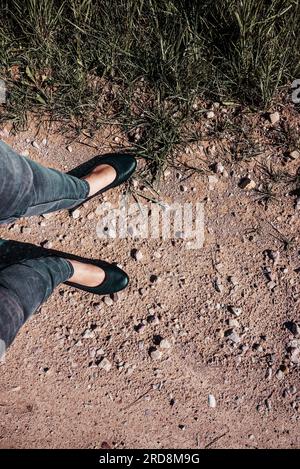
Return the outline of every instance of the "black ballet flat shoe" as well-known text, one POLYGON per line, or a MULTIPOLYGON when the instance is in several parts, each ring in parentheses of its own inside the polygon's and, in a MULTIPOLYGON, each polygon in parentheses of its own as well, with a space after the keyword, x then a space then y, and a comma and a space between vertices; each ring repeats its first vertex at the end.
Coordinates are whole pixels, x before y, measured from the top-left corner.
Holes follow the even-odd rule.
POLYGON ((114 168, 116 172, 116 176, 113 182, 99 191, 93 195, 88 197, 87 201, 88 200, 108 190, 118 186, 126 181, 133 174, 136 169, 137 163, 136 159, 132 155, 126 154, 115 154, 111 155, 100 157, 94 167, 104 164, 110 165, 114 168))
POLYGON ((115 293, 126 288, 129 282, 128 275, 122 270, 116 266, 100 260, 84 260, 84 263, 88 264, 92 264, 97 266, 101 268, 105 273, 105 277, 103 281, 100 285, 94 287, 90 287, 83 285, 67 281, 64 283, 72 287, 74 287, 87 292, 99 295, 106 295, 110 294, 115 293))

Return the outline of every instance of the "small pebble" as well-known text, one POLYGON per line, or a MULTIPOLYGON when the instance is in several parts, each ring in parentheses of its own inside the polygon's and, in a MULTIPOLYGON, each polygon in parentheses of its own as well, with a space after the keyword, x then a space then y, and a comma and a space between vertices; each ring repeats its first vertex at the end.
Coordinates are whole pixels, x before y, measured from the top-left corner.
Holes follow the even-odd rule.
POLYGON ((163 354, 162 353, 161 351, 157 349, 153 349, 152 351, 151 349, 150 355, 153 360, 159 360, 161 359, 163 354))
POLYGON ((294 160, 297 159, 299 159, 300 157, 300 152, 297 150, 295 150, 290 153, 290 158, 294 160))
POLYGON ((245 177, 241 179, 239 183, 239 187, 243 189, 248 191, 249 190, 253 190, 256 186, 256 184, 254 180, 253 180, 249 177, 245 177))
POLYGON ((209 119, 213 119, 215 117, 215 113, 212 111, 208 111, 206 114, 206 118, 209 119))
POLYGON ((143 255, 141 251, 136 249, 133 249, 131 252, 131 256, 138 262, 142 260, 143 259, 143 255))
POLYGON ((265 377, 267 380, 270 380, 272 376, 272 368, 270 367, 268 367, 266 372, 265 377))
POLYGON ((227 324, 228 322, 229 327, 234 328, 236 327, 237 328, 241 327, 240 326, 240 325, 237 319, 228 319, 227 324))
POLYGON ((276 377, 278 380, 282 380, 284 377, 284 372, 283 374, 282 370, 279 369, 276 373, 276 377))
POLYGON ((112 306, 114 303, 113 299, 109 296, 105 296, 103 299, 103 303, 104 301, 105 305, 110 306, 112 306))
POLYGON ((86 329, 83 334, 82 337, 85 338, 94 338, 95 334, 94 333, 91 329, 86 329))
POLYGON ((139 334, 143 334, 145 332, 146 328, 147 327, 143 324, 138 324, 140 325, 136 326, 136 330, 139 334))
POLYGON ((224 167, 222 163, 221 162, 217 162, 214 166, 214 170, 216 174, 223 174, 224 170, 224 167))
POLYGON ((208 403, 209 407, 214 408, 216 408, 217 402, 216 404, 216 400, 214 396, 215 395, 209 394, 208 397, 208 403))
POLYGON ((72 214, 73 219, 78 219, 80 216, 80 211, 81 210, 77 209, 73 211, 72 214))
POLYGON ((242 313, 242 309, 238 307, 230 306, 229 309, 229 311, 233 314, 238 317, 242 313))
POLYGON ((98 366, 100 367, 98 368, 104 369, 107 373, 112 368, 112 364, 111 363, 107 358, 103 358, 100 362, 98 366))
POLYGON ((208 178, 209 190, 213 190, 214 189, 216 184, 217 184, 219 180, 217 176, 213 175, 209 175, 208 178))
POLYGON ((214 283, 216 291, 220 293, 222 293, 224 289, 220 278, 218 277, 217 277, 214 283))
POLYGON ((169 340, 167 339, 162 339, 159 345, 161 349, 169 349, 171 348, 171 344, 169 340))
POLYGON ((48 219, 52 218, 54 215, 54 213, 52 212, 48 213, 46 213, 42 215, 43 218, 48 219))
POLYGON ((230 276, 229 279, 230 283, 234 286, 238 286, 238 281, 236 277, 232 276, 230 276))
POLYGON ((279 122, 280 118, 280 116, 279 112, 275 111, 277 112, 271 113, 269 115, 269 119, 272 125, 273 125, 279 122))
POLYGON ((240 343, 241 340, 240 337, 237 332, 233 329, 228 329, 230 330, 226 331, 225 335, 231 342, 236 343, 234 344, 240 343))
POLYGON ((276 283, 275 282, 271 280, 271 282, 270 280, 267 284, 267 287, 271 290, 272 290, 276 287, 276 283))
POLYGON ((32 143, 32 146, 37 149, 39 149, 40 148, 38 143, 34 140, 32 143))

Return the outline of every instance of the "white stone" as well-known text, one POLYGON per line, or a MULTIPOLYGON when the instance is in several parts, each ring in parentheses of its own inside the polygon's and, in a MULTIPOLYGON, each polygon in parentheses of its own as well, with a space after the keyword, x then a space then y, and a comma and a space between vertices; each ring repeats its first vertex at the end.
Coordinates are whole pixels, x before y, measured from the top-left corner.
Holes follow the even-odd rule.
POLYGON ((172 345, 171 344, 169 340, 167 339, 162 339, 159 345, 161 349, 170 349, 172 345))
POLYGON ((295 151, 290 152, 290 158, 295 159, 299 159, 300 155, 300 152, 297 150, 293 150, 295 151))
POLYGON ((272 125, 273 125, 279 122, 280 118, 280 116, 279 112, 275 111, 277 112, 271 113, 269 114, 269 118, 272 125))
POLYGON ((32 146, 37 149, 39 149, 40 148, 38 143, 34 140, 32 143, 32 146))
POLYGON ((81 210, 77 209, 73 211, 72 214, 73 219, 78 219, 80 216, 80 211, 81 210))
POLYGON ((217 403, 215 398, 213 394, 209 394, 208 397, 208 403, 209 407, 214 408, 216 408, 217 403))
POLYGON ((109 372, 111 370, 112 366, 111 362, 106 358, 103 358, 99 364, 99 368, 103 369, 107 372, 109 372))
POLYGON ((112 306, 114 302, 113 299, 108 296, 106 296, 103 298, 103 302, 108 306, 112 306))
POLYGON ((213 119, 215 117, 215 113, 212 111, 208 111, 206 114, 207 119, 213 119))
POLYGON ((162 352, 159 350, 155 349, 151 351, 150 355, 153 360, 160 360, 162 357, 162 352))

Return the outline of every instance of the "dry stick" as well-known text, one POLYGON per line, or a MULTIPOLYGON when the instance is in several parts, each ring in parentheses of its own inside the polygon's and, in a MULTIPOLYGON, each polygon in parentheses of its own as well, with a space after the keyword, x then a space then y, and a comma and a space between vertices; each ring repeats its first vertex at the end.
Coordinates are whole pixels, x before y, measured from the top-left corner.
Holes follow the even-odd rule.
POLYGON ((208 449, 211 446, 217 441, 219 440, 227 434, 229 430, 226 431, 226 432, 219 436, 215 438, 210 442, 206 445, 205 444, 204 449, 208 449))
POLYGON ((146 392, 141 395, 131 403, 127 406, 123 408, 123 410, 127 410, 128 409, 138 402, 139 401, 152 390, 151 386, 146 392))

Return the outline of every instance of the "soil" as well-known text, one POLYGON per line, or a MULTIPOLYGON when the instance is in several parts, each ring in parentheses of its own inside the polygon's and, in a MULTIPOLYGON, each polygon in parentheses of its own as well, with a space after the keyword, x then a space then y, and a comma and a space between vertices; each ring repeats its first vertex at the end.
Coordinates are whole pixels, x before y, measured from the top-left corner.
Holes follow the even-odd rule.
MULTIPOLYGON (((172 168, 166 172, 159 196, 163 203, 203 202, 205 211, 205 243, 200 249, 187 249, 186 240, 175 236, 169 239, 136 239, 132 236, 122 239, 100 239, 95 231, 102 202, 116 202, 124 187, 106 193, 104 197, 91 200, 80 208, 78 218, 66 211, 49 216, 24 219, 0 229, 0 237, 33 244, 92 258, 100 258, 119 263, 131 277, 130 287, 110 301, 61 285, 22 329, 0 365, 0 448, 300 448, 300 431, 299 342, 295 325, 299 319, 300 301, 299 212, 295 208, 295 196, 283 185, 277 200, 262 204, 259 192, 240 188, 240 179, 249 175, 258 188, 263 175, 258 171, 257 160, 233 162, 221 156, 216 141, 206 141, 189 148, 180 158, 194 164, 210 155, 210 162, 222 161, 225 170, 211 176, 172 168), (135 248, 140 253, 136 261, 135 248)), ((72 143, 63 136, 42 130, 37 134, 31 129, 13 136, 3 129, 1 138, 21 153, 27 150, 31 159, 63 171, 68 171, 98 154, 114 151, 127 142, 117 129, 104 128, 91 138, 77 139, 72 143)), ((153 193, 137 178, 131 186, 140 203, 149 204, 153 193)), ((293 173, 298 169, 299 160, 289 160, 286 167, 293 173)), ((263 154, 266 161, 272 161, 272 154, 263 154)), ((127 187, 128 198, 135 200, 127 187)))

